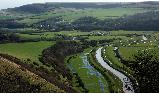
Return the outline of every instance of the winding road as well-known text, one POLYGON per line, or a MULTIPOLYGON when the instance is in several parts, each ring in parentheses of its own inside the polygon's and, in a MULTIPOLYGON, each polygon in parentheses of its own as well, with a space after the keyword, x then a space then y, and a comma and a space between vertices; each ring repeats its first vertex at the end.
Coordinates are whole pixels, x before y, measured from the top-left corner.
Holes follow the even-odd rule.
POLYGON ((101 55, 101 53, 102 47, 100 48, 96 51, 96 58, 99 63, 106 69, 108 70, 116 76, 122 81, 123 85, 123 91, 126 93, 134 93, 134 90, 132 84, 130 80, 127 76, 120 72, 116 70, 107 64, 107 62, 105 62, 101 55))

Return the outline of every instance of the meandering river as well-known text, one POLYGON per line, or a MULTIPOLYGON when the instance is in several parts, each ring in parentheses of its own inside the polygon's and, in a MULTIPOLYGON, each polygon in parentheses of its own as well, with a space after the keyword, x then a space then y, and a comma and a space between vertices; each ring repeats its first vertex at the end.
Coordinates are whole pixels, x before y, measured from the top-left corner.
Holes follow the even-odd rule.
POLYGON ((99 63, 106 69, 108 70, 116 76, 122 81, 123 85, 123 91, 126 93, 134 93, 134 90, 132 84, 130 80, 127 76, 120 72, 116 70, 107 64, 107 62, 105 62, 101 55, 101 53, 102 47, 100 48, 96 51, 96 58, 99 63))

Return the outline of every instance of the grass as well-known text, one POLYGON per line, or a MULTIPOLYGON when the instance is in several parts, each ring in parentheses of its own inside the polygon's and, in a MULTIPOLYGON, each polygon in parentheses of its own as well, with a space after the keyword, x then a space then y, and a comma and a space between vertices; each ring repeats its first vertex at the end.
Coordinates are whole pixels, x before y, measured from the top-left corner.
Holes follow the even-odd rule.
POLYGON ((102 19, 108 18, 110 17, 114 18, 113 17, 115 18, 120 17, 126 15, 132 15, 140 12, 144 12, 144 10, 142 9, 128 8, 124 8, 118 7, 116 8, 102 9, 101 8, 97 9, 90 9, 86 10, 87 15, 91 16, 92 15, 95 17, 102 19))
POLYGON ((143 31, 128 31, 120 30, 118 31, 112 31, 108 32, 111 34, 109 35, 117 36, 121 36, 129 34, 135 34, 140 35, 146 33, 143 31))
POLYGON ((40 39, 44 38, 49 39, 53 38, 55 35, 55 33, 53 32, 45 32, 41 33, 37 33, 25 34, 19 34, 20 38, 25 40, 28 39, 26 40, 31 39, 40 39))
MULTIPOLYGON (((97 76, 93 74, 92 76, 89 72, 89 69, 88 68, 84 68, 84 66, 85 66, 81 57, 81 54, 76 54, 78 55, 74 55, 69 62, 69 63, 76 72, 76 74, 77 72, 83 82, 86 88, 87 89, 88 89, 90 93, 103 93, 100 89, 99 82, 99 78, 101 79, 104 85, 104 89, 105 93, 109 93, 107 88, 107 84, 106 81, 103 76, 101 76, 97 77, 97 76)), ((87 50, 84 51, 86 52, 91 51, 89 50, 91 49, 87 49, 87 50)), ((92 68, 94 72, 95 70, 96 72, 96 70, 92 68)))
POLYGON ((101 73, 102 73, 102 74, 107 82, 108 88, 109 93, 115 92, 122 93, 122 84, 120 80, 109 71, 102 67, 97 61, 95 57, 95 50, 93 50, 89 55, 89 61, 91 65, 101 73))
POLYGON ((117 7, 118 8, 101 9, 103 8, 94 9, 90 8, 86 9, 74 9, 70 8, 68 9, 64 8, 58 9, 54 11, 47 12, 43 14, 36 16, 29 17, 22 19, 24 20, 17 21, 21 23, 26 23, 30 25, 31 24, 44 20, 48 19, 49 18, 58 16, 62 16, 63 19, 68 21, 72 21, 71 22, 81 17, 86 16, 91 16, 99 18, 99 19, 114 18, 120 17, 126 15, 132 15, 138 13, 144 12, 148 10, 146 10, 138 8, 125 8, 117 7))
POLYGON ((104 49, 102 51, 102 55, 105 61, 106 60, 110 60, 108 61, 110 65, 110 66, 114 67, 113 68, 118 70, 122 72, 128 76, 130 75, 128 74, 132 75, 133 73, 133 71, 129 68, 125 66, 127 65, 125 65, 115 56, 115 52, 112 50, 115 49, 111 46, 107 46, 105 49, 105 51, 103 51, 104 49))
POLYGON ((24 34, 20 33, 17 35, 19 35, 21 39, 27 40, 34 39, 50 39, 56 36, 56 35, 60 35, 73 36, 86 35, 87 35, 91 32, 87 32, 73 31, 62 31, 58 32, 44 32, 38 33, 24 34))
POLYGON ((114 48, 111 46, 109 46, 105 48, 105 52, 103 52, 103 56, 104 58, 109 60, 116 68, 118 67, 122 68, 123 66, 121 62, 120 62, 118 58, 115 57, 115 54, 113 50, 114 48))
POLYGON ((90 38, 87 40, 98 40, 111 39, 117 39, 121 38, 122 39, 126 39, 128 37, 124 36, 112 36, 106 35, 108 36, 91 36, 87 37, 90 38))
POLYGON ((133 61, 135 59, 133 59, 135 54, 139 53, 138 52, 138 51, 149 50, 153 49, 154 50, 155 49, 157 53, 158 49, 159 48, 152 46, 146 46, 140 45, 142 46, 135 46, 125 47, 121 47, 120 46, 119 51, 121 55, 124 60, 129 60, 133 61))
POLYGON ((11 19, 12 17, 11 16, 1 15, 0 16, 0 20, 11 19))
POLYGON ((43 50, 44 49, 54 44, 53 42, 43 41, 39 42, 35 42, 19 43, 14 43, 0 44, 0 53, 8 54, 14 56, 23 60, 30 59, 30 60, 35 62, 39 62, 38 58, 41 54, 43 50))
POLYGON ((66 31, 54 32, 57 34, 65 35, 69 36, 73 36, 86 35, 90 34, 90 32, 83 32, 79 31, 75 30, 77 31, 66 31))
POLYGON ((64 93, 64 91, 60 89, 56 86, 53 84, 48 82, 44 79, 43 79, 40 77, 36 75, 31 72, 25 70, 21 68, 17 67, 17 65, 7 62, 0 60, 0 79, 1 77, 0 81, 3 86, 0 87, 2 88, 1 92, 5 92, 9 91, 7 92, 15 91, 13 92, 17 91, 22 92, 22 91, 29 92, 31 90, 35 92, 35 91, 39 93, 49 92, 52 93, 64 93), (34 90, 31 89, 34 88, 34 90))

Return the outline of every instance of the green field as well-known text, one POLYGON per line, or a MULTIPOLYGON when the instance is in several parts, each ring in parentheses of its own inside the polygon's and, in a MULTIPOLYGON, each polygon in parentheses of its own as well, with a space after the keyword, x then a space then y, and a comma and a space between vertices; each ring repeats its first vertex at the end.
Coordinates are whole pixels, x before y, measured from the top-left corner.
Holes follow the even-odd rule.
POLYGON ((121 47, 120 46, 119 51, 124 60, 134 60, 134 55, 138 53, 139 51, 152 50, 156 50, 156 52, 158 55, 157 51, 158 53, 158 48, 153 46, 147 46, 142 45, 142 46, 133 47, 135 46, 126 47, 121 47))
POLYGON ((115 48, 111 46, 109 46, 107 47, 103 50, 103 56, 104 58, 109 60, 111 62, 110 65, 112 63, 116 68, 119 67, 121 67, 122 69, 123 66, 121 62, 120 62, 118 58, 115 57, 115 54, 113 50, 115 48))
POLYGON ((115 18, 127 15, 132 15, 138 13, 146 12, 147 10, 142 9, 138 8, 124 8, 119 7, 115 8, 104 9, 100 8, 96 9, 89 8, 91 9, 71 9, 73 8, 63 9, 65 8, 58 9, 54 11, 47 12, 41 15, 37 16, 28 17, 22 20, 21 20, 17 22, 31 24, 44 20, 49 18, 58 16, 62 16, 63 19, 68 21, 72 21, 71 22, 81 17, 87 16, 91 16, 96 17, 100 19, 113 18, 115 18))
MULTIPOLYGON (((69 62, 69 64, 68 64, 71 69, 74 70, 71 72, 75 72, 79 74, 77 75, 79 75, 81 79, 84 84, 84 85, 86 88, 87 89, 88 89, 90 93, 104 93, 102 92, 106 93, 109 93, 108 88, 107 81, 103 78, 105 77, 98 75, 100 76, 97 76, 95 75, 96 71, 94 68, 88 68, 84 66, 86 66, 83 62, 82 58, 80 57, 83 57, 84 54, 82 53, 83 54, 78 54, 73 56, 73 57, 69 62), (99 81, 101 81, 103 85, 104 90, 101 90, 100 86, 99 81)), ((90 50, 85 50, 87 51, 91 50, 89 49, 90 50)))
POLYGON ((106 35, 108 36, 91 36, 87 37, 90 38, 87 40, 103 40, 116 39, 127 39, 127 37, 125 36, 110 36, 106 35))
POLYGON ((53 32, 44 32, 42 33, 38 33, 24 34, 19 34, 20 38, 25 40, 32 39, 41 39, 45 38, 46 39, 50 39, 54 37, 55 35, 55 33, 53 32))
POLYGON ((14 56, 23 60, 30 59, 30 60, 35 62, 39 62, 38 57, 39 59, 39 54, 40 56, 43 50, 44 49, 54 44, 53 42, 43 41, 40 42, 35 42, 19 43, 14 43, 0 44, 0 53, 7 54, 14 56))
POLYGON ((0 15, 0 20, 9 19, 13 18, 10 16, 6 16, 0 15))
POLYGON ((61 93, 65 92, 70 93, 126 93, 132 91, 141 93, 152 92, 157 92, 158 88, 159 74, 158 70, 159 56, 159 29, 158 25, 159 17, 159 2, 154 2, 144 1, 137 3, 138 2, 102 3, 58 3, 52 2, 31 4, 13 8, 4 9, 0 10, 0 83, 0 90, 3 89, 5 93, 5 88, 9 88, 6 91, 17 93, 20 88, 22 92, 28 87, 29 92, 36 93, 52 93, 56 92, 61 93), (101 53, 96 49, 99 49, 102 48, 101 53))
POLYGON ((23 33, 17 34, 21 37, 20 38, 25 40, 25 39, 29 40, 27 39, 42 39, 43 38, 50 39, 56 36, 56 35, 60 35, 73 36, 87 35, 91 33, 90 32, 86 32, 74 31, 62 31, 58 32, 44 32, 34 33, 34 32, 30 34, 21 34, 23 33))

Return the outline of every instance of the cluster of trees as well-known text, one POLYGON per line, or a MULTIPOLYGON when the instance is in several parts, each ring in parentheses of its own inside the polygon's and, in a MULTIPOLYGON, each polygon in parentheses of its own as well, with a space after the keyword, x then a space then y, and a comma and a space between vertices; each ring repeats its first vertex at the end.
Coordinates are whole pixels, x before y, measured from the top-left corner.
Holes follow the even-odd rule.
MULTIPOLYGON (((159 22, 159 12, 157 11, 152 11, 150 12, 142 13, 131 16, 129 16, 113 20, 113 21, 110 20, 111 23, 112 21, 112 27, 114 27, 110 29, 115 30, 113 29, 117 30, 121 30, 119 29, 124 30, 141 30, 139 31, 144 30, 148 31, 155 30, 155 31, 159 30, 159 27, 157 25, 159 22)), ((107 23, 106 21, 105 23, 107 23)))
POLYGON ((128 66, 135 72, 133 76, 137 79, 139 89, 139 93, 158 93, 159 91, 159 69, 158 71, 159 67, 159 61, 158 61, 159 59, 155 51, 156 50, 146 50, 144 51, 140 51, 135 55, 134 56, 134 61, 125 62, 127 66, 128 66))
MULTIPOLYGON (((39 60, 46 66, 38 66, 40 65, 36 63, 30 64, 28 64, 15 57, 13 57, 9 55, 4 54, 0 54, 0 56, 6 58, 11 61, 14 62, 24 68, 27 69, 32 72, 47 80, 47 81, 52 83, 57 86, 61 89, 69 93, 79 93, 72 87, 72 83, 73 75, 77 78, 79 83, 79 87, 82 87, 83 89, 83 90, 87 91, 81 81, 78 75, 76 74, 71 74, 70 71, 66 65, 64 61, 65 57, 76 53, 83 52, 83 51, 87 46, 88 48, 88 44, 93 46, 94 46, 94 41, 89 41, 91 42, 87 44, 87 43, 82 42, 82 43, 75 41, 56 41, 58 42, 54 45, 44 50, 43 51, 41 57, 39 57, 39 60), (46 68, 47 67, 54 67, 51 70, 46 68)), ((95 46, 97 43, 97 41, 95 41, 95 46)), ((31 59, 27 59, 28 61, 31 59)), ((40 87, 38 86, 37 86, 38 88, 40 87)))
POLYGON ((100 21, 99 19, 93 17, 87 16, 89 17, 82 17, 74 21, 72 24, 74 28, 75 29, 85 31, 90 31, 94 30, 99 29, 98 25, 100 21))
MULTIPOLYGON (((94 30, 104 30, 108 31, 113 30, 137 30, 142 31, 140 30, 149 31, 158 31, 159 29, 158 25, 159 23, 159 11, 150 11, 152 12, 140 13, 135 15, 129 16, 124 16, 120 18, 114 19, 109 19, 101 20, 97 18, 90 16, 88 16, 82 17, 72 22, 67 22, 69 21, 63 20, 63 18, 61 16, 50 18, 46 20, 38 22, 30 26, 31 27, 45 30, 54 31, 71 30, 91 31, 94 30)), ((9 28, 13 29, 18 28, 22 28, 27 27, 27 24, 25 24, 19 23, 12 19, 8 19, 10 20, 6 20, 0 21, 0 28, 9 28)))
POLYGON ((26 25, 21 23, 16 22, 16 20, 14 19, 8 19, 6 20, 0 20, 0 28, 8 28, 13 29, 18 28, 22 28, 26 27, 26 25))
POLYGON ((49 19, 36 23, 32 25, 32 26, 36 28, 49 30, 52 31, 57 31, 68 30, 72 30, 73 28, 73 26, 71 25, 72 24, 62 19, 63 18, 59 16, 57 17, 49 18, 49 19))
POLYGON ((101 20, 97 18, 89 16, 83 17, 82 17, 78 19, 73 22, 69 22, 65 21, 60 17, 53 18, 37 23, 33 25, 38 28, 47 29, 55 31, 68 30, 79 30, 84 31, 101 30, 107 30, 105 31, 114 30, 140 30, 150 31, 154 30, 155 31, 159 30, 158 23, 159 25, 159 12, 157 11, 150 11, 152 12, 141 13, 131 16, 125 16, 120 18, 114 19, 109 19, 101 20))
POLYGON ((58 41, 55 45, 46 49, 42 52, 42 58, 41 56, 40 61, 47 65, 49 65, 53 66, 56 71, 60 73, 58 74, 62 74, 62 76, 67 77, 70 81, 72 78, 72 77, 68 68, 67 69, 64 62, 64 58, 69 55, 76 53, 82 52, 84 48, 83 47, 81 44, 75 41, 58 41))
POLYGON ((152 11, 150 12, 142 13, 131 16, 127 16, 115 19, 110 19, 100 20, 96 18, 91 18, 85 17, 85 18, 81 20, 81 19, 76 20, 75 23, 80 25, 76 26, 75 24, 76 29, 83 30, 83 25, 88 26, 84 28, 86 29, 85 30, 89 31, 90 27, 94 30, 141 30, 139 31, 144 30, 148 31, 155 30, 155 31, 159 30, 159 28, 157 24, 159 24, 159 12, 157 11, 152 11), (87 20, 87 22, 86 22, 82 20, 87 20), (94 21, 92 22, 92 19, 94 21), (93 23, 94 23, 95 24, 91 24, 93 23), (91 27, 92 26, 94 27, 91 27))
POLYGON ((11 42, 19 42, 20 40, 19 36, 17 34, 13 33, 6 32, 4 31, 0 31, 0 43, 11 42))
MULTIPOLYGON (((38 75, 42 78, 51 83, 57 86, 62 90, 66 91, 68 93, 78 93, 74 88, 73 90, 72 85, 70 80, 65 80, 67 81, 61 80, 64 78, 62 78, 60 73, 54 69, 52 68, 53 69, 49 69, 45 68, 48 66, 46 64, 44 68, 44 66, 38 66, 38 64, 30 64, 23 62, 19 59, 15 57, 8 55, 4 54, 0 54, 1 57, 6 58, 11 61, 14 62, 24 68, 26 68, 21 70, 25 70, 26 69, 38 75)), ((53 92, 48 92, 51 93, 53 92)), ((37 93, 39 93, 38 91, 37 93)))

